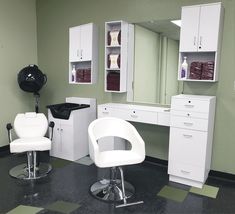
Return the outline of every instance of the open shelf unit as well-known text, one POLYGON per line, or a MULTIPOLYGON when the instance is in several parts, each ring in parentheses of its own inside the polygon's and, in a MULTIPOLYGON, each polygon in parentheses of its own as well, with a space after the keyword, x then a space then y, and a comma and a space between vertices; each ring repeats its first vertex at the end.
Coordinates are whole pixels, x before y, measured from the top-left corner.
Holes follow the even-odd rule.
POLYGON ((122 93, 127 91, 127 74, 133 67, 132 61, 133 55, 133 51, 130 50, 133 49, 134 33, 134 26, 124 21, 112 21, 105 23, 105 92, 111 92, 122 93))

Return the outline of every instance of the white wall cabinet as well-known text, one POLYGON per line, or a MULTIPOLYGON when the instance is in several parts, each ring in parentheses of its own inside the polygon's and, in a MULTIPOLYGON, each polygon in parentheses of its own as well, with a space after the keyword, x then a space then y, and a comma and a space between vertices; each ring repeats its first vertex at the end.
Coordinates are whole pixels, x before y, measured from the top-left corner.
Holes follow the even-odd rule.
POLYGON ((210 169, 213 135, 214 122, 215 108, 215 102, 216 98, 212 96, 182 95, 172 96, 171 108, 170 127, 169 154, 168 173, 170 176, 170 180, 184 184, 201 188, 207 179, 210 169))
POLYGON ((182 11, 181 15, 182 25, 180 37, 180 52, 206 51, 208 52, 213 51, 217 51, 219 35, 220 25, 221 3, 217 3, 215 4, 211 4, 194 6, 190 6, 182 7, 182 11))
POLYGON ((134 40, 134 28, 133 24, 130 24, 124 21, 114 21, 110 22, 106 22, 105 25, 105 92, 114 92, 121 93, 127 91, 127 78, 128 72, 132 72, 133 68, 133 64, 134 40))
POLYGON ((71 28, 70 29, 70 61, 87 61, 92 60, 92 32, 93 28, 92 24, 88 24, 79 26, 71 28))
POLYGON ((206 81, 213 82, 218 80, 218 69, 219 63, 220 47, 222 35, 223 23, 223 18, 224 10, 222 5, 219 1, 218 3, 206 4, 201 5, 189 6, 182 7, 181 18, 182 25, 181 23, 180 43, 179 66, 179 80, 190 81, 206 81), (190 75, 190 66, 192 62, 209 62, 213 62, 213 74, 209 78, 202 75, 190 75), (186 56, 189 65, 188 70, 188 75, 185 80, 181 78, 181 65, 183 61, 184 56, 186 56))
POLYGON ((98 65, 98 32, 97 28, 93 23, 89 23, 84 25, 72 27, 69 30, 69 83, 90 84, 95 83, 97 79, 98 65), (72 72, 73 68, 75 69, 75 72, 72 72))

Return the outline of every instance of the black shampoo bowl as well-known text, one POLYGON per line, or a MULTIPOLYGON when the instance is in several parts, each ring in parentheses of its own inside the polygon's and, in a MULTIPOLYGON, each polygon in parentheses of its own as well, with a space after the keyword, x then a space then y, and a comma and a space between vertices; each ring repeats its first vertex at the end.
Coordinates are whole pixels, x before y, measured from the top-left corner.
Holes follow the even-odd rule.
POLYGON ((60 104, 48 105, 45 107, 49 108, 54 118, 64 119, 68 120, 70 116, 71 111, 90 107, 90 105, 83 104, 69 103, 62 103, 60 104))

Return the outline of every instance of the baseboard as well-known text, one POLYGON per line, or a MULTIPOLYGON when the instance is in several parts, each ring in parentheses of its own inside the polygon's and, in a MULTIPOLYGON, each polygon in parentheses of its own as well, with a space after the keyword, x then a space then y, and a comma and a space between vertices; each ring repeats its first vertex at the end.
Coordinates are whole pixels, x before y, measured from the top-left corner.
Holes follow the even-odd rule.
POLYGON ((212 170, 210 170, 209 175, 209 176, 214 177, 216 177, 226 179, 235 181, 235 175, 233 174, 223 172, 212 170))
POLYGON ((168 165, 168 160, 165 160, 152 157, 148 156, 146 156, 145 159, 145 161, 160 165, 167 167, 168 165))
MULTIPOLYGON (((224 179, 232 180, 235 181, 235 174, 232 174, 218 171, 212 170, 210 170, 209 175, 211 177, 216 177, 224 179)), ((166 167, 168 166, 168 160, 164 160, 148 156, 146 156, 145 161, 153 163, 159 165, 166 167)))
POLYGON ((10 154, 10 147, 11 146, 8 145, 0 147, 0 157, 4 155, 6 155, 10 154))

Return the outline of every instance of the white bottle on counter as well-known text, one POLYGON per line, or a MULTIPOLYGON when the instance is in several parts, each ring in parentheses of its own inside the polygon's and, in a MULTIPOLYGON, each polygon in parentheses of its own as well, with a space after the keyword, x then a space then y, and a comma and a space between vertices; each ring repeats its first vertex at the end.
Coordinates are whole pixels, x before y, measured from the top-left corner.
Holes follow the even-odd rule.
POLYGON ((187 79, 188 65, 187 61, 187 57, 185 55, 184 60, 181 66, 181 75, 180 73, 181 77, 180 75, 181 79, 187 79))
POLYGON ((71 72, 72 76, 72 82, 76 82, 76 73, 75 66, 74 64, 71 72))

